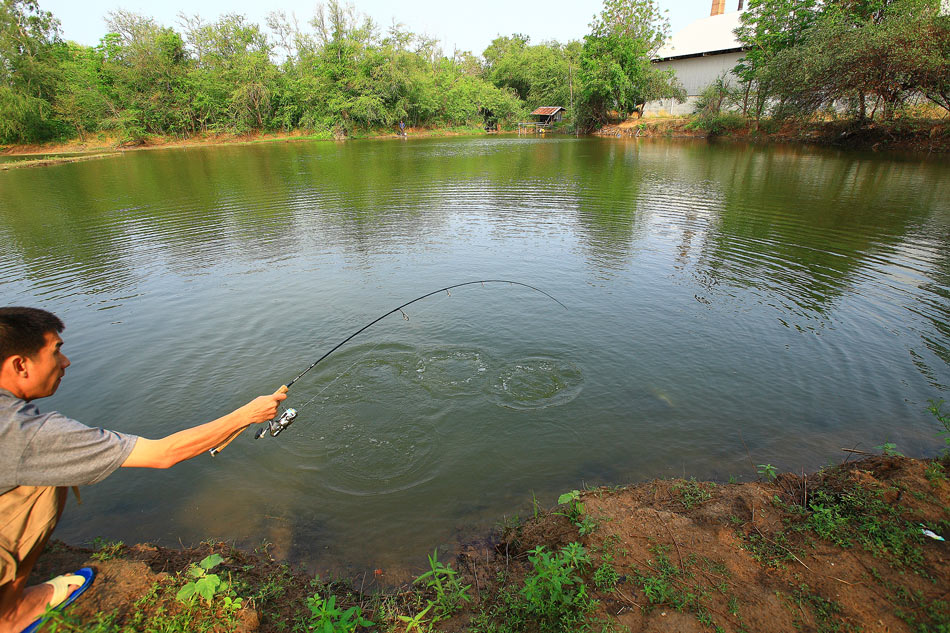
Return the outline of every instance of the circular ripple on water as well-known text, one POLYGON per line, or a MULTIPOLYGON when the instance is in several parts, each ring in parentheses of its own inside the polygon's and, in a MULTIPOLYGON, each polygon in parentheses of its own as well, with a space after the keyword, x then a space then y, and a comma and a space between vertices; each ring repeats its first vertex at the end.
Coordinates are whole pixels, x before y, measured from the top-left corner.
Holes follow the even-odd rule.
POLYGON ((318 410, 320 419, 310 433, 314 437, 308 443, 310 455, 296 455, 312 465, 317 462, 324 483, 330 489, 352 495, 381 495, 411 488, 430 480, 438 474, 438 462, 432 458, 436 447, 436 423, 442 411, 417 381, 415 369, 421 361, 419 355, 403 346, 387 346, 359 359, 334 380, 324 394, 320 394, 301 415, 318 410))
POLYGON ((483 351, 471 348, 449 348, 421 353, 416 368, 416 381, 434 398, 439 399, 448 397, 469 396, 485 393, 490 379, 490 369, 494 363, 490 356, 483 351))
POLYGON ((536 356, 527 358, 508 364, 495 374, 491 387, 493 400, 501 406, 516 409, 536 409, 563 405, 573 400, 580 394, 583 384, 583 377, 579 368, 571 362, 553 358, 536 356))

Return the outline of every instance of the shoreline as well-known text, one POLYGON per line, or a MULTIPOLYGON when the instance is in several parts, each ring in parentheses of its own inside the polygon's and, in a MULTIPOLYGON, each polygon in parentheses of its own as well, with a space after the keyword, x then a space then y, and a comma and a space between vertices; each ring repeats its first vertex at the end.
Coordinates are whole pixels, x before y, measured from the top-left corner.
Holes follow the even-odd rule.
POLYGON ((41 557, 32 579, 36 581, 86 565, 98 568, 99 578, 87 594, 56 619, 59 631, 217 630, 271 632, 320 629, 329 622, 339 628, 325 630, 526 632, 531 631, 707 631, 777 633, 796 629, 820 631, 935 631, 950 627, 950 556, 947 544, 925 537, 919 525, 950 538, 950 457, 920 460, 896 456, 867 456, 855 463, 849 457, 839 466, 809 474, 778 473, 768 465, 759 466, 760 481, 733 483, 672 479, 566 492, 553 509, 535 508, 534 515, 521 522, 509 522, 477 543, 460 543, 455 554, 420 552, 417 581, 388 587, 384 569, 348 579, 319 579, 271 557, 264 546, 250 553, 218 542, 177 550, 143 544, 101 543, 93 549, 53 543, 41 557), (213 576, 218 583, 205 599, 193 596, 196 580, 213 576))
MULTIPOLYGON (((366 139, 389 139, 396 140, 403 137, 395 133, 381 133, 377 131, 341 138, 320 134, 312 134, 297 131, 273 133, 200 135, 183 139, 176 137, 149 136, 144 142, 137 144, 123 144, 114 137, 106 137, 92 141, 73 140, 64 142, 39 144, 0 146, 0 157, 16 157, 39 156, 44 158, 32 160, 0 162, 0 170, 73 162, 95 157, 120 155, 126 152, 235 145, 248 145, 264 143, 315 141, 332 141, 337 142, 366 139)), ((422 138, 456 136, 473 136, 494 134, 475 129, 442 128, 438 129, 409 129, 407 138, 422 138)))
POLYGON ((753 121, 734 113, 725 113, 708 121, 695 115, 643 118, 630 118, 621 122, 608 124, 593 134, 597 136, 623 138, 687 138, 750 143, 763 146, 777 144, 822 147, 845 150, 886 151, 909 152, 919 154, 938 154, 950 153, 950 119, 898 119, 891 121, 869 121, 862 125, 852 121, 798 121, 788 120, 781 122, 764 119, 756 129, 753 121))
MULTIPOLYGON (((759 145, 788 144, 842 149, 879 151, 892 150, 931 154, 950 153, 950 120, 936 119, 911 119, 886 122, 876 121, 861 125, 849 121, 783 122, 763 121, 759 129, 754 129, 752 121, 734 117, 721 125, 706 123, 695 115, 673 117, 631 118, 624 121, 608 124, 588 135, 606 138, 640 138, 699 139, 753 143, 759 145)), ((0 146, 0 157, 41 156, 36 160, 9 161, 0 163, 0 170, 53 165, 98 157, 119 155, 125 152, 230 145, 251 145, 259 143, 288 143, 304 141, 340 141, 371 139, 430 138, 453 136, 491 136, 499 133, 464 127, 460 128, 407 128, 407 135, 403 137, 393 131, 371 130, 340 138, 324 133, 309 133, 304 131, 240 134, 203 134, 187 138, 152 136, 137 144, 122 144, 118 138, 100 135, 94 140, 81 141, 77 139, 54 143, 0 146)), ((561 136, 570 132, 551 131, 548 136, 561 136)), ((514 133, 514 130, 502 130, 501 133, 514 133)))
MULTIPOLYGON (((608 124, 590 134, 597 137, 625 139, 637 138, 700 139, 751 143, 759 145, 788 144, 854 150, 887 151, 906 151, 916 153, 941 154, 950 152, 950 121, 924 119, 871 122, 861 127, 853 122, 782 122, 764 121, 759 129, 753 129, 752 121, 732 119, 724 127, 704 124, 699 117, 689 115, 676 117, 631 118, 621 122, 608 124)), ((0 170, 52 165, 117 155, 132 151, 307 141, 340 141, 372 139, 428 138, 454 136, 491 136, 499 132, 486 132, 480 128, 408 128, 405 138, 392 131, 372 130, 340 138, 327 134, 308 133, 303 131, 243 134, 204 134, 188 138, 149 136, 143 143, 124 146, 117 138, 100 135, 96 140, 74 140, 56 143, 0 146, 0 157, 17 157, 40 156, 35 160, 0 162, 0 170)), ((570 133, 552 131, 548 137, 559 136, 570 133)), ((515 133, 505 130, 500 133, 515 133)))

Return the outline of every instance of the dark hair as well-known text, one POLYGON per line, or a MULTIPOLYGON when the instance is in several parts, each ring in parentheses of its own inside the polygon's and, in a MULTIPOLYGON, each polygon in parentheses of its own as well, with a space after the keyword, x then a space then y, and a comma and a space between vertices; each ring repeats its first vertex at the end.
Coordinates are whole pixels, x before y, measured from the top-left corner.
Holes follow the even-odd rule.
POLYGON ((38 308, 22 307, 0 307, 0 364, 12 355, 32 357, 46 345, 45 334, 54 332, 59 333, 63 331, 65 327, 62 321, 50 312, 38 308))

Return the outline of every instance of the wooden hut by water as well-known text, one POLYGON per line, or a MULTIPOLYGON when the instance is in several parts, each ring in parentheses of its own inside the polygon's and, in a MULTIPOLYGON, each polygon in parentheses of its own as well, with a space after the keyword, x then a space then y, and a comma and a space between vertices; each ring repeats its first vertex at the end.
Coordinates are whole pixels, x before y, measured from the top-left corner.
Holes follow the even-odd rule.
POLYGON ((555 123, 560 122, 566 109, 560 106, 544 106, 536 109, 529 114, 537 120, 519 123, 519 133, 534 130, 542 132, 549 128, 555 123))

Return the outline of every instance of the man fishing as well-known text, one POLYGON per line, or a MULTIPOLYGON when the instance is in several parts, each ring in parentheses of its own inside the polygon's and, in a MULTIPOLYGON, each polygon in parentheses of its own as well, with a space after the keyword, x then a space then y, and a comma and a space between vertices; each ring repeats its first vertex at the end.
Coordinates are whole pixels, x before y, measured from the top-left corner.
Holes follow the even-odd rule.
POLYGON ((19 307, 0 308, 0 633, 17 633, 34 630, 46 609, 66 606, 92 582, 92 570, 86 568, 28 588, 25 582, 65 507, 67 487, 97 483, 120 467, 167 468, 219 446, 250 425, 274 418, 279 402, 287 398, 284 393, 261 396, 219 419, 154 440, 87 426, 57 413, 41 413, 31 401, 54 394, 70 362, 62 352, 64 323, 56 316, 42 309, 19 307))

